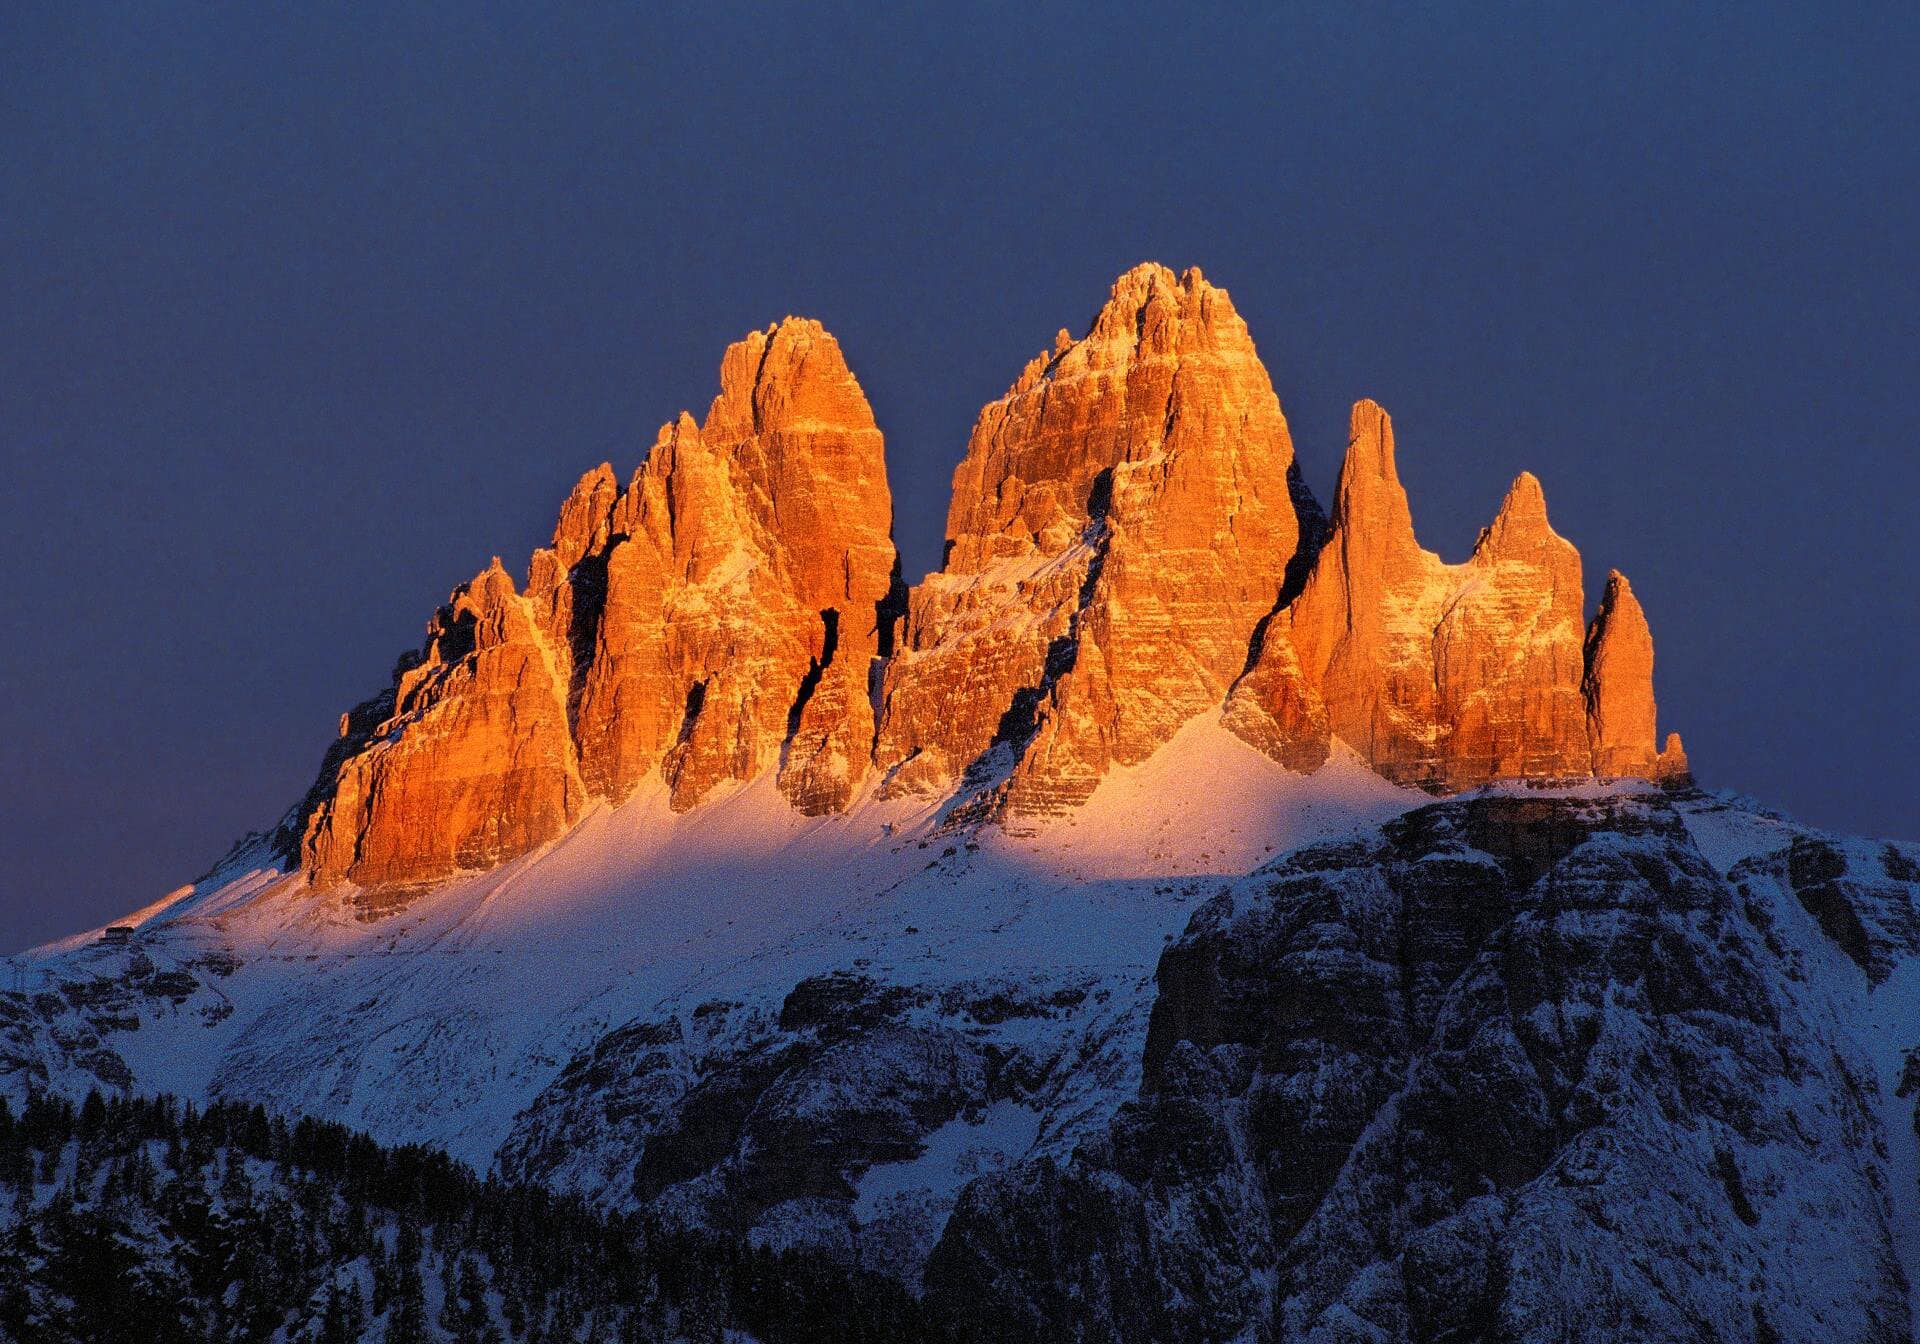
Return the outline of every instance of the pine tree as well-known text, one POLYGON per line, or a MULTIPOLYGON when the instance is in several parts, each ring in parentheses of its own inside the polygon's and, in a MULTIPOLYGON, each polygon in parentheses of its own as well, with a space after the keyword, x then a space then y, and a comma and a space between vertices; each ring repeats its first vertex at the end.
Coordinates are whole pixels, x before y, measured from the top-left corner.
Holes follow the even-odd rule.
POLYGON ((355 1338, 348 1333, 347 1304, 338 1288, 337 1282, 331 1279, 327 1282, 325 1298, 316 1344, 355 1344, 355 1338))
POLYGON ((33 1220, 23 1215, 0 1246, 0 1337, 17 1340, 28 1340, 35 1319, 31 1286, 38 1268, 42 1252, 33 1230, 33 1220))
POLYGON ((79 1113, 79 1136, 84 1144, 95 1140, 105 1126, 107 1108, 103 1097, 97 1089, 91 1089, 88 1094, 79 1113))
POLYGON ((202 1112, 160 1100, 122 1098, 81 1107, 42 1096, 18 1112, 0 1103, 0 1167, 25 1177, 19 1197, 0 1196, 0 1214, 15 1212, 0 1240, 0 1342, 172 1344, 279 1338, 294 1344, 346 1344, 371 1335, 398 1344, 450 1337, 459 1344, 554 1344, 585 1339, 632 1342, 675 1337, 713 1344, 740 1312, 768 1344, 929 1337, 911 1300, 873 1290, 816 1257, 743 1252, 684 1234, 669 1236, 632 1219, 600 1217, 575 1199, 474 1174, 441 1153, 421 1147, 383 1148, 367 1136, 327 1122, 276 1123, 256 1107, 217 1104, 202 1112), (102 1168, 115 1198, 94 1198, 62 1158, 69 1145, 102 1168), (443 1284, 437 1330, 429 1317, 428 1274, 443 1284), (65 1179, 36 1187, 36 1164, 65 1179), (376 1301, 366 1301, 363 1263, 371 1267, 376 1301))
POLYGON ((247 1170, 245 1156, 231 1148, 226 1151, 225 1166, 220 1188, 221 1199, 230 1215, 240 1211, 251 1209, 253 1198, 253 1185, 247 1170))
POLYGON ((358 1342, 365 1336, 368 1316, 360 1287, 357 1279, 349 1285, 344 1312, 346 1323, 345 1339, 358 1342))
POLYGON ((417 1260, 401 1264, 397 1290, 386 1338, 388 1344, 425 1344, 428 1339, 424 1285, 419 1265, 417 1260))
POLYGON ((479 1344, 490 1322, 485 1285, 472 1254, 461 1254, 452 1273, 442 1280, 445 1287, 440 1323, 452 1336, 456 1344, 479 1344))
POLYGON ((377 1316, 386 1312, 398 1285, 398 1261, 382 1241, 376 1241, 372 1261, 372 1311, 377 1316))
POLYGON ((421 1264, 424 1248, 420 1225, 409 1215, 402 1218, 396 1238, 395 1258, 397 1266, 386 1344, 426 1344, 428 1326, 421 1264))

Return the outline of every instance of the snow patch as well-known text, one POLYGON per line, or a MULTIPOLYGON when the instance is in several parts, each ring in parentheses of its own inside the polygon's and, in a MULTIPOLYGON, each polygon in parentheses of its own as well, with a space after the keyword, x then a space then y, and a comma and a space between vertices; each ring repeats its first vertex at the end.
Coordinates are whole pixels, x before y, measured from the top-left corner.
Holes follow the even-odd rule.
POLYGON ((874 1221, 903 1198, 917 1202, 930 1198, 943 1215, 950 1211, 962 1187, 973 1178, 1001 1169, 1030 1153, 1039 1135, 1042 1116, 1031 1108, 1013 1102, 999 1102, 987 1108, 978 1118, 957 1117, 926 1136, 922 1153, 912 1160, 870 1166, 858 1183, 853 1215, 863 1223, 874 1221))

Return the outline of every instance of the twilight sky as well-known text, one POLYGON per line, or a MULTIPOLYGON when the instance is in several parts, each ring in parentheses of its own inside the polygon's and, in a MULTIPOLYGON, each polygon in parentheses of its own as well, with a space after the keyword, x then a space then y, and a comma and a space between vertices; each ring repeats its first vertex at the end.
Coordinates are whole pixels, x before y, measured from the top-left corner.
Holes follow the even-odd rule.
POLYGON ((627 476, 661 421, 711 399, 724 344, 789 312, 820 317, 839 337, 884 429, 908 577, 937 563, 949 482, 973 417, 1063 325, 1081 332, 1119 271, 1144 258, 1200 267, 1232 293, 1272 374, 1311 485, 1328 498, 1354 397, 1388 406, 1423 543, 1458 561, 1520 468, 1543 477, 1555 527, 1582 549, 1591 596, 1611 566, 1628 572, 1655 628, 1662 727, 1682 730, 1701 776, 1831 827, 1920 839, 1915 392, 1920 389, 1920 8, 1909 5, 1545 17, 1520 5, 1406 20, 1396 9, 1319 8, 1292 19, 1024 5, 911 13, 601 6, 507 13, 466 1, 392 11, 160 4, 0 6, 0 951, 125 912, 199 873, 243 830, 272 823, 309 783, 341 711, 375 689, 447 591, 500 553, 519 575, 574 478, 604 458, 627 476))

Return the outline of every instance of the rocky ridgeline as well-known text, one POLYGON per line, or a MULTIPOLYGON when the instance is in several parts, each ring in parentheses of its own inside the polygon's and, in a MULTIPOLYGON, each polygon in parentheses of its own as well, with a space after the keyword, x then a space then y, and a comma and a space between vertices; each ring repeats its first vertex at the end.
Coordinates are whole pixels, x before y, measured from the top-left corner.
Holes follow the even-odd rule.
POLYGON ((1593 624, 1585 628, 1579 554, 1550 528, 1539 482, 1523 473, 1465 564, 1448 565, 1417 544, 1385 411, 1359 402, 1330 521, 1303 487, 1273 385, 1229 296, 1200 276, 1147 263, 1122 276, 1083 339, 1062 333, 979 418, 954 479, 943 568, 908 591, 900 581, 881 431, 836 341, 816 322, 790 318, 729 347, 707 419, 669 423, 625 487, 606 464, 581 478, 522 590, 495 561, 433 617, 423 651, 403 656, 391 688, 345 715, 320 777, 281 835, 312 881, 389 893, 522 854, 563 833, 594 798, 619 801, 656 776, 682 811, 722 784, 774 771, 784 797, 810 815, 840 810, 870 787, 891 795, 973 792, 998 815, 1056 812, 1085 800, 1111 765, 1142 762, 1195 715, 1216 711, 1244 739, 1293 770, 1316 769, 1340 740, 1393 781, 1449 792, 1500 778, 1684 775, 1678 737, 1657 749, 1650 632, 1626 579, 1615 573, 1593 624))

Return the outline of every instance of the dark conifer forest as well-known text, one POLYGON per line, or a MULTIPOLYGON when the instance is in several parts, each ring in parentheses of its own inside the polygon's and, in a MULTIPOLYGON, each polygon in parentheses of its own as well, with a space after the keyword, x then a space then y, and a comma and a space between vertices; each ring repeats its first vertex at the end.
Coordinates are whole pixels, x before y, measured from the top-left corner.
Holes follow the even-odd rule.
POLYGON ((560 1343, 564 1341, 680 1341, 704 1344, 745 1337, 767 1344, 945 1338, 903 1289, 820 1259, 663 1232, 636 1219, 602 1217, 577 1200, 479 1175, 436 1149, 386 1146, 337 1123, 279 1117, 258 1106, 220 1103, 201 1110, 168 1097, 104 1098, 96 1091, 81 1105, 43 1094, 19 1112, 0 1102, 0 1338, 26 1344, 200 1344, 210 1341, 284 1341, 288 1344, 560 1343))

